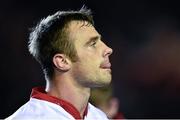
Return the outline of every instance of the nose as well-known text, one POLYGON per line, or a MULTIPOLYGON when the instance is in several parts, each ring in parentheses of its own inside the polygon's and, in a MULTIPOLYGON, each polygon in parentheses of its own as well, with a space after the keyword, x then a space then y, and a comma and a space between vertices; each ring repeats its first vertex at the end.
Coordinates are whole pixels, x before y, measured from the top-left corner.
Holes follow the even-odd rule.
POLYGON ((109 57, 113 52, 112 48, 111 48, 106 45, 105 44, 105 48, 104 52, 103 57, 109 57))

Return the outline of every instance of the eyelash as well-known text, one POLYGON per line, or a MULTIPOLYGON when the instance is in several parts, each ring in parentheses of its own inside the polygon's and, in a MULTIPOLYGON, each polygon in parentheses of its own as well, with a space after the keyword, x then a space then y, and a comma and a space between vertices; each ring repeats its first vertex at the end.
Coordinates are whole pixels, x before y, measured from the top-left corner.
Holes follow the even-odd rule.
POLYGON ((97 42, 98 41, 93 41, 92 43, 91 41, 91 46, 95 46, 97 42))

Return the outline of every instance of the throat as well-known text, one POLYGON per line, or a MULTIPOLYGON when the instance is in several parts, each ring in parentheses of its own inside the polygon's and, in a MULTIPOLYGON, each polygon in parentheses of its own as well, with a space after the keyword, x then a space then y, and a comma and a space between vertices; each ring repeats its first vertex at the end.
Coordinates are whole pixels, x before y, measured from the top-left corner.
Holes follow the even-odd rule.
POLYGON ((82 119, 87 112, 87 108, 88 102, 90 95, 90 88, 86 89, 87 88, 83 89, 79 89, 71 87, 66 87, 68 86, 63 85, 65 86, 57 87, 50 87, 47 92, 50 96, 53 96, 57 98, 65 101, 71 104, 71 106, 77 110, 75 111, 78 111, 80 116, 81 116, 82 119), (67 89, 68 88, 68 91, 67 89))

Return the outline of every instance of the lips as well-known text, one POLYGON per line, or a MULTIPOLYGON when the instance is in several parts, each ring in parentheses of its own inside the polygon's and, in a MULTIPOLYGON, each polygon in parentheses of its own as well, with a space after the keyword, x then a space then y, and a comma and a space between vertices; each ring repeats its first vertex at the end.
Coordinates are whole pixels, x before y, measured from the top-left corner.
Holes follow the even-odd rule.
POLYGON ((105 69, 110 69, 111 67, 111 63, 109 62, 104 62, 106 63, 102 63, 100 66, 100 68, 105 69))

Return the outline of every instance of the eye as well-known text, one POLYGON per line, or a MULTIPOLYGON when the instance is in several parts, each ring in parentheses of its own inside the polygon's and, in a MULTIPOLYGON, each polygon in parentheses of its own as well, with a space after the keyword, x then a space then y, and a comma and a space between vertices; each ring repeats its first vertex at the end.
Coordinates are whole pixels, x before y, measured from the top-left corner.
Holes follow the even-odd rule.
POLYGON ((90 47, 91 46, 95 47, 97 43, 97 41, 93 41, 90 43, 90 47))

